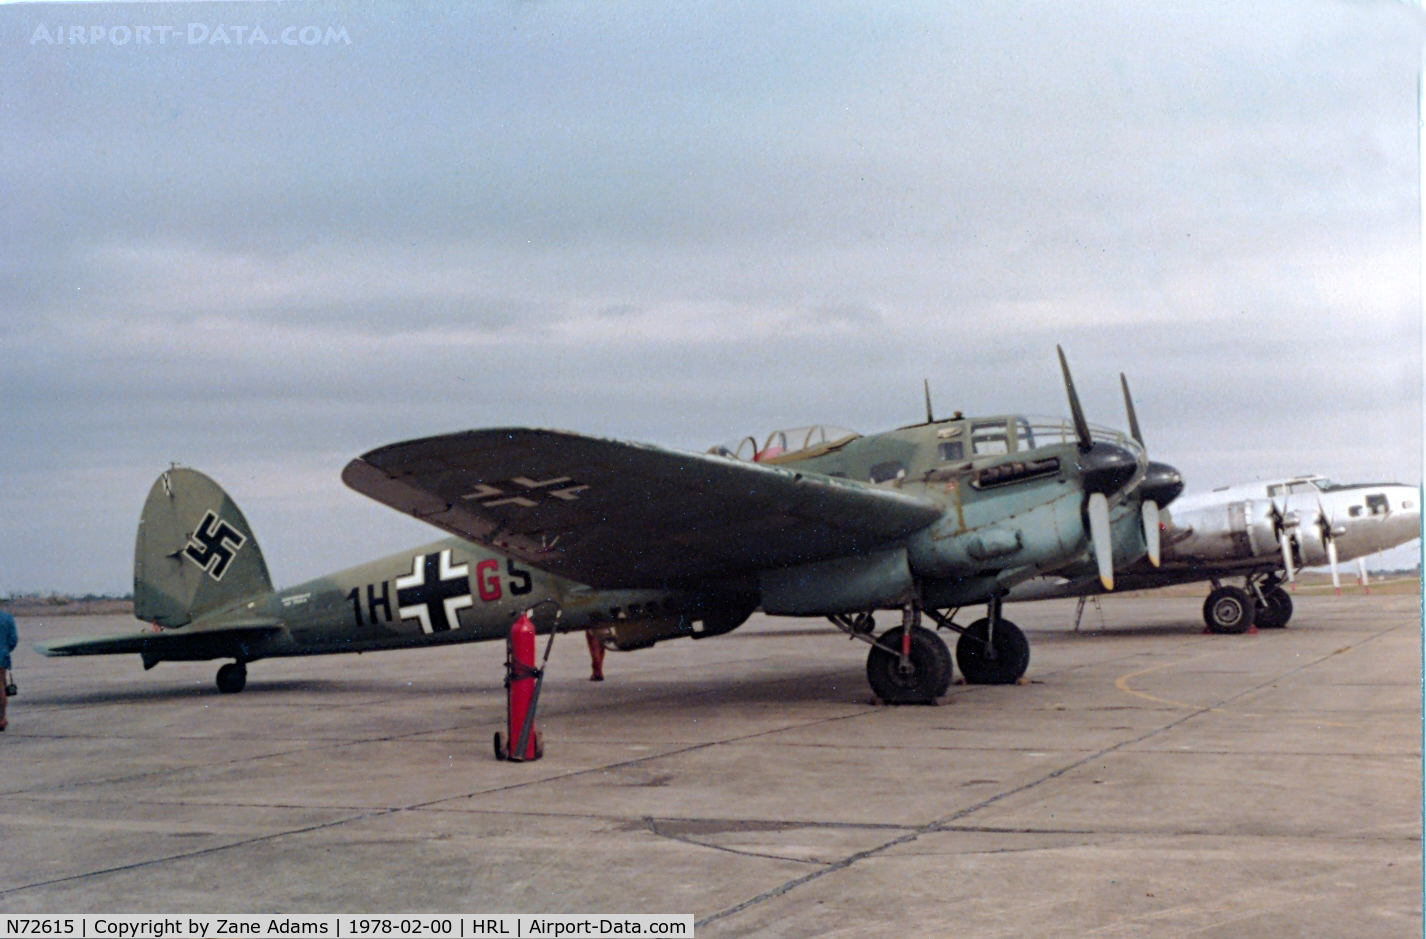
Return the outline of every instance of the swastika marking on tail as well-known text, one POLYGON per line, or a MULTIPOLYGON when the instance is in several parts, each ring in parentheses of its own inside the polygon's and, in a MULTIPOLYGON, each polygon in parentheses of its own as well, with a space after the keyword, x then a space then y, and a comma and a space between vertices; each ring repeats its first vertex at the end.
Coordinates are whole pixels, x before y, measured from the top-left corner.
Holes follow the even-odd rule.
POLYGON ((214 511, 208 510, 190 538, 182 553, 205 571, 216 581, 220 581, 238 550, 245 544, 247 537, 225 521, 218 517, 214 511))

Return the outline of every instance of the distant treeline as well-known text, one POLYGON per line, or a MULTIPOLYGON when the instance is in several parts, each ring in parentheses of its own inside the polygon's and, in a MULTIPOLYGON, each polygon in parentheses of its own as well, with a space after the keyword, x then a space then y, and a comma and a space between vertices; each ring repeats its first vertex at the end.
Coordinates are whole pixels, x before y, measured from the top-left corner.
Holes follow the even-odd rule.
POLYGON ((0 599, 0 609, 16 615, 48 615, 114 613, 127 613, 132 611, 132 592, 121 595, 91 593, 80 595, 72 595, 53 592, 47 594, 14 592, 0 599))

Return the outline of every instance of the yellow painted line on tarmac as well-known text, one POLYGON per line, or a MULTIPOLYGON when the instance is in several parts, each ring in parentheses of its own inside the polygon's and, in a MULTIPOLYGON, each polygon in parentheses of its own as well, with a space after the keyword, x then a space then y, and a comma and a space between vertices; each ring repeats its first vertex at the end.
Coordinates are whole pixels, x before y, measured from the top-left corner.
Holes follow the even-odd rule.
POLYGON ((1130 695, 1153 702, 1191 710, 1203 711, 1212 709, 1169 699, 1158 697, 1130 687, 1128 682, 1135 677, 1175 666, 1179 662, 1168 662, 1131 672, 1122 676, 1115 681, 1116 688, 1130 695))
MULTIPOLYGON (((1120 676, 1115 682, 1115 688, 1127 694, 1156 703, 1193 711, 1204 712, 1213 711, 1218 713, 1251 718, 1264 718, 1264 715, 1238 711, 1215 705, 1207 707, 1164 698, 1130 687, 1129 681, 1136 677, 1179 665, 1181 662, 1167 662, 1134 671, 1120 676)), ((1320 726, 1349 727, 1353 725, 1328 721, 1317 720, 1312 722, 1320 726)))

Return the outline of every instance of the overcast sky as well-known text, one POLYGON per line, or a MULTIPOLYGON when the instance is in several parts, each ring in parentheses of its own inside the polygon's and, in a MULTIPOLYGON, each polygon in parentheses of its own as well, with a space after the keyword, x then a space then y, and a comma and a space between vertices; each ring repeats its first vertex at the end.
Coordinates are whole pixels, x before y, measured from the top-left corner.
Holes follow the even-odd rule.
POLYGON ((344 488, 338 474, 352 456, 399 439, 481 426, 546 425, 695 449, 770 427, 826 422, 873 432, 922 418, 921 378, 927 376, 940 411, 1067 413, 1053 346, 1064 344, 1091 421, 1124 426, 1116 375, 1128 372, 1152 455, 1183 470, 1192 490, 1291 472, 1321 472, 1344 480, 1420 482, 1422 390, 1417 103, 1421 10, 1394 3, 996 3, 982 4, 488 3, 457 11, 413 12, 390 4, 0 5, 0 591, 128 591, 137 516, 152 479, 173 460, 212 474, 245 509, 280 585, 428 541, 439 533, 344 488))

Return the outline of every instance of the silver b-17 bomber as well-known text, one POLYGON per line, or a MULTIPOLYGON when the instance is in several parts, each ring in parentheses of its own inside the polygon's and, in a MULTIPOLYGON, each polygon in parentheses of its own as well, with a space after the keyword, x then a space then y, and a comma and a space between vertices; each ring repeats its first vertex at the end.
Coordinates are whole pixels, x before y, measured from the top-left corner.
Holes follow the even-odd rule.
POLYGON ((873 691, 887 703, 926 703, 945 693, 953 677, 952 654, 937 632, 920 625, 922 614, 959 636, 955 660, 968 683, 1014 683, 1029 665, 1029 646, 1021 630, 1001 616, 1001 599, 1016 584, 1091 556, 1107 588, 1115 567, 1158 556, 1159 512, 1183 488, 1173 468, 1149 462, 1135 437, 1088 425, 1060 352, 1072 420, 1036 420, 1015 415, 935 420, 928 407, 927 422, 868 436, 823 426, 778 432, 697 454, 552 430, 487 428, 378 447, 348 464, 342 478, 353 489, 448 532, 445 539, 283 590, 274 590, 258 544, 242 512, 215 482, 197 471, 175 467, 159 476, 143 509, 136 543, 134 613, 153 628, 117 636, 58 640, 38 647, 46 655, 139 654, 146 669, 164 661, 233 659, 216 674, 220 691, 242 691, 248 663, 266 658, 367 651, 503 639, 521 610, 557 607, 560 616, 538 616, 540 631, 600 629, 611 647, 629 651, 678 637, 706 638, 733 631, 758 609, 770 615, 824 617, 871 646, 866 669, 873 691), (876 610, 901 610, 902 624, 874 636, 876 610), (951 611, 982 603, 988 615, 963 627, 951 611))

